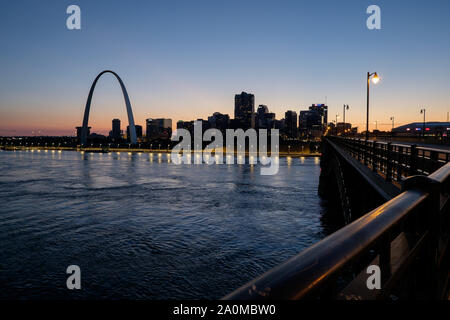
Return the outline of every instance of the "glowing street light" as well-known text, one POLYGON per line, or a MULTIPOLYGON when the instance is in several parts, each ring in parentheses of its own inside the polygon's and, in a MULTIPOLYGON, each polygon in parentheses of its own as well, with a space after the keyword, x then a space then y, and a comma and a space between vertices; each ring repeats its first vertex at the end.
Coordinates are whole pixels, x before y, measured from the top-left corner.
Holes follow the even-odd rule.
POLYGON ((421 115, 423 112, 423 123, 422 134, 424 138, 425 136, 425 132, 426 116, 426 109, 424 108, 420 110, 421 115))
POLYGON ((375 71, 373 78, 372 77, 372 82, 375 84, 379 82, 379 78, 376 72, 375 71))
POLYGON ((375 84, 379 82, 379 78, 376 71, 373 73, 367 72, 367 107, 366 126, 366 140, 368 140, 369 136, 369 99, 370 83, 370 79, 373 75, 372 82, 375 84))

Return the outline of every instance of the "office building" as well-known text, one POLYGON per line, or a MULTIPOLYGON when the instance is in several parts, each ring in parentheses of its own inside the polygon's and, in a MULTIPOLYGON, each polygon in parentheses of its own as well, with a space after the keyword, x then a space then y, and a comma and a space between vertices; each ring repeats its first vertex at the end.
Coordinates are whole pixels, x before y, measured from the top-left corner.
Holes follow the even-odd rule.
POLYGON ((297 130, 297 113, 294 111, 288 110, 285 114, 285 133, 288 138, 290 138, 294 139, 298 137, 297 130))
POLYGON ((122 137, 121 125, 121 121, 118 119, 113 119, 112 122, 112 130, 110 133, 110 137, 114 139, 118 139, 122 137))
POLYGON ((255 99, 253 94, 246 93, 245 91, 240 94, 235 94, 235 112, 234 116, 235 118, 234 125, 239 127, 245 130, 249 128, 255 128, 255 120, 254 99, 255 99))
POLYGON ((148 141, 158 139, 170 139, 172 134, 172 120, 170 119, 160 118, 156 119, 148 118, 150 119, 146 119, 146 137, 148 141))

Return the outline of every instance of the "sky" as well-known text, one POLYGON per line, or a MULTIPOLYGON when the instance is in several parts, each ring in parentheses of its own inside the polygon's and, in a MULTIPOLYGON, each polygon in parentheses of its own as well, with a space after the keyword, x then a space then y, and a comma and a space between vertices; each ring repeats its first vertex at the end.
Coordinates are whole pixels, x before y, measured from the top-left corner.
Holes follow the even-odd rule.
MULTIPOLYGON (((144 126, 146 118, 171 118, 175 127, 178 120, 206 119, 216 111, 234 116, 234 95, 244 91, 255 94, 255 107, 264 103, 280 120, 287 110, 301 111, 314 103, 328 103, 330 121, 339 114, 341 122, 343 103, 351 107, 346 113, 346 121, 364 130, 366 113, 366 72, 379 72, 380 83, 371 86, 370 110, 370 129, 391 130, 390 117, 394 116, 395 126, 423 120, 420 109, 426 108, 427 121, 446 121, 450 106, 450 1, 395 0, 385 1, 346 0, 246 1, 223 0, 159 1, 42 0, 38 1, 13 0, 0 2, 0 135, 74 135, 74 126, 80 126, 90 86, 97 74, 106 69, 114 70, 122 78, 128 91, 136 124, 144 126), (366 25, 367 6, 377 4, 381 10, 381 30, 369 30, 366 25), (75 4, 81 8, 81 30, 67 30, 67 6, 75 4)), ((123 130, 127 124, 125 105, 119 84, 111 74, 105 74, 98 83, 93 98, 89 122, 93 132, 108 134, 113 117, 121 119, 123 130)))

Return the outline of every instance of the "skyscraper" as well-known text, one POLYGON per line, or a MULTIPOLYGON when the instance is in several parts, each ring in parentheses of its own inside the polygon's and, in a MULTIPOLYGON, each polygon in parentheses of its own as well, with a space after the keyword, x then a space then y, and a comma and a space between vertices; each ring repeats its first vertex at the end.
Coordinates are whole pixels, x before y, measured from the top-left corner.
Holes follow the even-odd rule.
POLYGON ((301 136, 318 137, 322 135, 326 129, 327 125, 327 111, 328 107, 323 104, 314 104, 308 108, 309 110, 300 111, 299 120, 299 127, 301 136))
POLYGON ((212 116, 208 117, 208 122, 210 123, 210 127, 213 128, 219 129, 220 131, 225 132, 225 130, 229 128, 230 119, 228 114, 222 114, 218 112, 214 112, 212 116))
POLYGON ((112 138, 117 139, 121 137, 121 121, 118 119, 113 119, 112 122, 112 130, 110 134, 110 135, 112 138))
POLYGON ((148 118, 150 119, 146 119, 146 134, 147 140, 160 139, 170 139, 172 132, 172 119, 168 119, 162 118, 156 119, 148 118))
POLYGON ((255 128, 255 120, 254 95, 244 92, 240 94, 236 94, 235 97, 235 115, 234 113, 235 119, 239 121, 239 125, 242 129, 255 128))
POLYGON ((323 104, 314 104, 308 108, 312 112, 317 112, 321 117, 322 118, 321 123, 325 128, 327 126, 328 120, 327 116, 328 106, 327 106, 323 104))
POLYGON ((297 113, 294 111, 288 110, 285 114, 285 129, 286 135, 290 138, 297 138, 297 113))
POLYGON ((268 107, 265 105, 259 105, 257 111, 255 121, 255 127, 259 129, 269 129, 273 128, 275 118, 275 114, 274 113, 270 113, 268 107))

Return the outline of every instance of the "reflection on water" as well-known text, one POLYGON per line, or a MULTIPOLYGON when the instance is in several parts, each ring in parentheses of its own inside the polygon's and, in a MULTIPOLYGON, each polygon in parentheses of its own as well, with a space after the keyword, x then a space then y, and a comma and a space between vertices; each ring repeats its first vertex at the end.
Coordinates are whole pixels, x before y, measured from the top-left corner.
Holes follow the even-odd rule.
POLYGON ((30 151, 4 152, 0 153, 0 195, 2 204, 0 208, 0 297, 49 298, 120 298, 143 299, 186 298, 218 298, 287 259, 324 236, 321 216, 323 210, 316 192, 320 170, 317 158, 280 158, 280 170, 276 176, 260 176, 260 165, 174 165, 166 154, 93 153, 30 151), (72 264, 80 265, 82 275, 82 290, 70 291, 65 287, 66 278, 65 269, 72 264))

